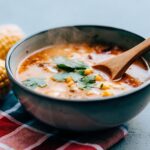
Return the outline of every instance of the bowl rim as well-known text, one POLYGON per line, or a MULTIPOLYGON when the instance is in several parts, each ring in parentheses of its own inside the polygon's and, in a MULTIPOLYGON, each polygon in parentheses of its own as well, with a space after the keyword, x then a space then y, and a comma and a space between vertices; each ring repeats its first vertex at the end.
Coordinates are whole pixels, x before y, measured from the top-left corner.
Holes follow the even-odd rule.
POLYGON ((89 102, 107 102, 111 100, 116 100, 123 97, 128 96, 137 92, 143 89, 149 85, 150 84, 150 80, 147 81, 135 89, 130 90, 110 97, 105 97, 86 99, 71 99, 71 100, 63 98, 59 98, 46 95, 36 92, 33 90, 26 87, 18 81, 17 80, 14 76, 11 70, 10 64, 10 60, 12 55, 16 48, 20 46, 23 42, 25 42, 30 39, 34 37, 49 31, 52 30, 61 28, 72 27, 90 27, 101 28, 109 30, 122 31, 131 34, 140 38, 142 40, 146 39, 139 35, 129 31, 115 27, 108 26, 94 25, 70 25, 68 26, 64 26, 48 28, 48 29, 35 33, 28 36, 16 43, 9 51, 6 58, 5 64, 9 79, 11 80, 21 88, 26 91, 33 95, 38 96, 42 98, 45 98, 49 100, 53 100, 63 102, 63 101, 68 102, 82 103, 89 102))

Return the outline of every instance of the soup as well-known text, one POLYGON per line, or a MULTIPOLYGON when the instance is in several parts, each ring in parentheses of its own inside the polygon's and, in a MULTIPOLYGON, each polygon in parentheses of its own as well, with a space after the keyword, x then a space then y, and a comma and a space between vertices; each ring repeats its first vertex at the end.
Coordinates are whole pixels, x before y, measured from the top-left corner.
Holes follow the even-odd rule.
POLYGON ((123 49, 116 46, 110 46, 102 44, 93 45, 85 44, 67 44, 63 45, 59 45, 48 47, 38 50, 27 57, 19 64, 16 74, 16 78, 25 86, 33 90, 42 94, 51 96, 53 97, 69 99, 86 99, 107 97, 114 96, 138 87, 149 78, 149 71, 146 63, 143 59, 139 59, 132 64, 128 69, 121 79, 114 81, 105 73, 99 70, 92 68, 92 66, 98 63, 115 56, 123 52, 123 49))

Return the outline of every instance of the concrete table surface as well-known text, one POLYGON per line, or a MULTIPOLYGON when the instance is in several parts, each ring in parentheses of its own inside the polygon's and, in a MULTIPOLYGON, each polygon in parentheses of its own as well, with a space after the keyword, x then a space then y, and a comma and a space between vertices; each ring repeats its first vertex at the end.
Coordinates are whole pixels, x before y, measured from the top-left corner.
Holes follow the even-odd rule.
MULTIPOLYGON (((123 1, 119 0, 112 0, 114 1, 108 0, 0 0, 0 24, 13 23, 18 24, 25 31, 27 35, 52 27, 68 25, 81 24, 85 24, 104 25, 117 27, 125 29, 136 33, 145 37, 150 37, 150 0, 127 0, 123 1)), ((125 140, 122 141, 111 149, 114 150, 150 150, 150 104, 141 114, 128 123, 129 133, 125 140)))

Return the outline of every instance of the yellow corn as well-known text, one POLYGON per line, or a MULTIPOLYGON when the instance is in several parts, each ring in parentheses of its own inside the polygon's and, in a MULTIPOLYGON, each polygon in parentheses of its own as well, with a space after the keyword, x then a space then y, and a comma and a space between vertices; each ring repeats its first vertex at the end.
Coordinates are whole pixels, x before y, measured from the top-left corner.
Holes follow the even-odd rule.
POLYGON ((11 47, 17 42, 24 37, 24 35, 20 28, 18 26, 14 25, 4 25, 0 26, 0 59, 5 59, 8 52, 11 47))
POLYGON ((87 75, 91 74, 92 72, 93 74, 93 70, 91 69, 86 69, 85 71, 84 69, 84 74, 87 75))
POLYGON ((105 82, 106 83, 102 83, 100 86, 101 91, 102 90, 106 90, 111 88, 111 85, 109 83, 105 82))
POLYGON ((74 81, 73 80, 69 82, 66 84, 70 87, 74 85, 74 81))
POLYGON ((103 79, 100 75, 96 75, 95 78, 96 81, 102 81, 103 79))
POLYGON ((72 77, 68 76, 70 77, 67 77, 65 81, 68 83, 72 81, 73 81, 72 77))
POLYGON ((109 91, 106 90, 102 92, 101 95, 101 96, 105 97, 109 96, 113 96, 113 94, 109 91))
POLYGON ((6 94, 9 92, 10 86, 9 79, 8 79, 5 67, 5 65, 4 61, 0 59, 0 98, 1 98, 6 94))

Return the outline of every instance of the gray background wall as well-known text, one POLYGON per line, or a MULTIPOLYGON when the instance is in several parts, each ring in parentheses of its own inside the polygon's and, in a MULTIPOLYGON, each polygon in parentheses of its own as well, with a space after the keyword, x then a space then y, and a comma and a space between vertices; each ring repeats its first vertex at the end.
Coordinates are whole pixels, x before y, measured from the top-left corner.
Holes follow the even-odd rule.
POLYGON ((33 33, 40 30, 51 27, 66 25, 79 24, 98 24, 118 27, 123 28, 135 32, 144 36, 150 36, 149 30, 150 26, 150 1, 148 0, 91 0, 0 0, 0 23, 16 23, 20 25, 28 34, 33 33))

